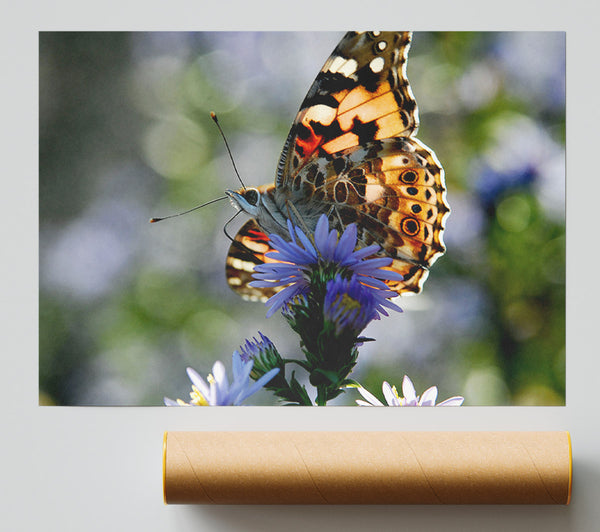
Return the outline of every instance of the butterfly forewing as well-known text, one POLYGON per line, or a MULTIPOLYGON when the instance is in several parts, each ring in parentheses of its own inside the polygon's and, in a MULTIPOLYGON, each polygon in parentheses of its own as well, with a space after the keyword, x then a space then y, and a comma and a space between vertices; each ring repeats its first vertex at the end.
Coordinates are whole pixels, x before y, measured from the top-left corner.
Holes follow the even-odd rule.
POLYGON ((372 140, 411 135, 419 125, 416 103, 406 77, 405 66, 411 38, 410 32, 349 32, 342 39, 322 68, 303 102, 290 130, 279 164, 276 182, 277 186, 285 186, 312 157, 323 157, 372 140))

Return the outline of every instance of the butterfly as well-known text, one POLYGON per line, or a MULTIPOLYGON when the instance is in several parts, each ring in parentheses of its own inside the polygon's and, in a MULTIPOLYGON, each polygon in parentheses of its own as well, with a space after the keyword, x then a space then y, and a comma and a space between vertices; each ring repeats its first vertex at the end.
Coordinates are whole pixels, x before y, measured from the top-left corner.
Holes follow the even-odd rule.
POLYGON ((387 281, 389 288, 401 295, 420 292, 431 266, 445 251, 443 240, 444 223, 451 209, 447 203, 443 168, 432 150, 415 138, 419 122, 417 105, 406 75, 406 64, 412 36, 411 32, 348 32, 341 40, 323 66, 309 90, 294 120, 281 154, 274 183, 258 187, 226 191, 234 205, 251 216, 233 239, 226 261, 226 275, 229 286, 246 299, 264 301, 275 293, 274 289, 249 287, 255 265, 270 260, 264 255, 272 250, 267 234, 276 233, 288 238, 287 219, 307 231, 313 231, 320 215, 326 214, 331 228, 341 233, 348 224, 356 223, 359 247, 377 244, 381 247, 379 254, 394 259, 389 268, 403 275, 403 281, 387 281))

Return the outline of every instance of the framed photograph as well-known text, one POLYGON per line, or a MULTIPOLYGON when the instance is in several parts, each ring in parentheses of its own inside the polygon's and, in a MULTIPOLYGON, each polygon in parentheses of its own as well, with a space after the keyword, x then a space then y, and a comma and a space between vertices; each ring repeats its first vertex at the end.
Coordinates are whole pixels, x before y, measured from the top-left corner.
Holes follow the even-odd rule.
POLYGON ((566 37, 563 31, 424 32, 211 32, 40 32, 39 37, 40 178, 39 402, 44 405, 144 405, 179 404, 208 405, 391 405, 549 406, 565 405, 565 111, 566 37), (149 218, 169 217, 193 209, 190 213, 149 225, 149 218))

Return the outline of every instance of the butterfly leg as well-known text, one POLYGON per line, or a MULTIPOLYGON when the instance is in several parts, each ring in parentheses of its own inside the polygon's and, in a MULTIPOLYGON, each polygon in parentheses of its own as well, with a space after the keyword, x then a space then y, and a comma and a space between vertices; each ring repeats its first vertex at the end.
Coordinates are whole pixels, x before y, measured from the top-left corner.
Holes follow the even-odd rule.
POLYGON ((345 225, 340 214, 338 209, 336 205, 332 205, 327 215, 327 216, 330 221, 334 214, 337 219, 339 225, 340 231, 342 231, 345 226, 345 225))
POLYGON ((291 201, 286 200, 285 204, 287 211, 288 219, 292 221, 296 225, 298 225, 293 221, 298 219, 298 223, 305 234, 309 238, 313 244, 315 244, 314 240, 313 231, 309 229, 299 211, 291 201))

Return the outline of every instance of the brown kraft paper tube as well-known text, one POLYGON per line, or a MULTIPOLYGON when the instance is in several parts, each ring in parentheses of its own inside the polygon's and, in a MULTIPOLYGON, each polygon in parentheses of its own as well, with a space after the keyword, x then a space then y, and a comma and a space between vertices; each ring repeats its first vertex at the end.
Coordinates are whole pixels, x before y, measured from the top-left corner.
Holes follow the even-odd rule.
POLYGON ((569 432, 167 432, 164 437, 163 474, 165 503, 196 504, 568 504, 570 500, 572 469, 571 446, 569 432))

